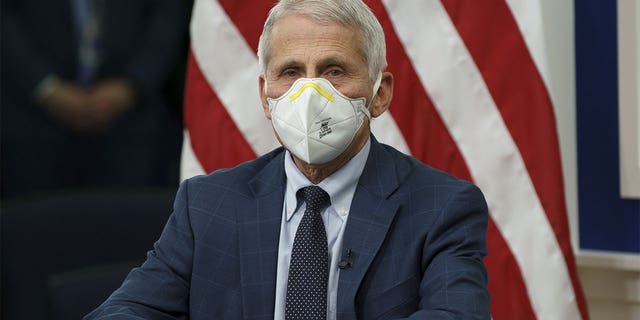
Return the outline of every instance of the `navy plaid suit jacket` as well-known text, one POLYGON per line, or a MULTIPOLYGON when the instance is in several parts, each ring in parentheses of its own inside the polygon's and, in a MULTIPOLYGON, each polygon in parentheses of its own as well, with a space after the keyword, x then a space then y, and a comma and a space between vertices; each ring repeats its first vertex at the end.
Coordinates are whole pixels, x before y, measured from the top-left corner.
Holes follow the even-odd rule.
MULTIPOLYGON (((486 289, 487 275, 482 259, 486 252, 485 237, 488 215, 484 197, 477 187, 429 167, 377 141, 372 135, 371 151, 356 190, 343 239, 343 260, 351 262, 350 267, 340 270, 337 319, 390 319, 408 317, 415 319, 489 319, 489 295, 486 289)), ((278 245, 284 195, 285 177, 283 161, 284 151, 279 148, 266 155, 232 169, 221 170, 185 181, 179 189, 172 214, 160 238, 142 266, 132 270, 118 291, 85 319, 272 319, 274 314, 278 245)))

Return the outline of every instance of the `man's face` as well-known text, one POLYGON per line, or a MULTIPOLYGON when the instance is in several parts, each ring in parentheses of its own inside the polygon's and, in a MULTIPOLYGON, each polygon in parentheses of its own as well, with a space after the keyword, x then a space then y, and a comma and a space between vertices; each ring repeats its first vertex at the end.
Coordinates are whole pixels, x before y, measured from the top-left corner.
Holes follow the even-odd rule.
MULTIPOLYGON (((334 87, 344 95, 351 98, 366 98, 368 107, 372 117, 376 117, 385 112, 391 102, 393 90, 393 76, 387 72, 383 72, 379 89, 372 101, 373 85, 369 78, 368 67, 360 51, 361 43, 359 31, 336 23, 321 24, 301 15, 292 15, 281 18, 274 26, 270 37, 268 62, 265 73, 259 79, 260 96, 266 117, 271 120, 267 98, 277 98, 283 95, 298 78, 324 78, 331 82, 334 87)), ((355 134, 349 146, 334 159, 323 165, 325 168, 340 167, 355 155, 367 141, 370 132, 369 119, 365 117, 362 125, 355 134)), ((299 166, 304 162, 294 156, 294 160, 299 166)), ((281 140, 276 131, 276 139, 281 140)))
POLYGON ((360 35, 356 30, 335 23, 327 24, 320 24, 308 18, 298 15, 291 15, 283 18, 274 25, 269 43, 270 55, 264 78, 260 78, 260 86, 263 96, 263 104, 266 116, 270 119, 270 114, 264 97, 277 98, 284 94, 298 78, 324 78, 331 82, 336 89, 346 96, 352 98, 365 97, 369 105, 372 95, 373 85, 369 79, 367 65, 359 49, 361 45, 360 35), (265 84, 266 80, 266 92, 264 92, 265 84))

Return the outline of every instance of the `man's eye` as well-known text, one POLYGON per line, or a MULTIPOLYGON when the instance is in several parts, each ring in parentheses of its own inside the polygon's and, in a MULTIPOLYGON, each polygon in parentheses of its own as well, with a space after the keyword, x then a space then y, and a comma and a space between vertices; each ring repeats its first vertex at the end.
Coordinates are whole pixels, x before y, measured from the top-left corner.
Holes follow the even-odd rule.
POLYGON ((290 77, 295 77, 297 74, 295 70, 286 70, 283 72, 283 76, 290 77))
POLYGON ((332 77, 336 77, 341 75, 344 73, 340 70, 336 69, 333 69, 328 72, 328 75, 332 77))

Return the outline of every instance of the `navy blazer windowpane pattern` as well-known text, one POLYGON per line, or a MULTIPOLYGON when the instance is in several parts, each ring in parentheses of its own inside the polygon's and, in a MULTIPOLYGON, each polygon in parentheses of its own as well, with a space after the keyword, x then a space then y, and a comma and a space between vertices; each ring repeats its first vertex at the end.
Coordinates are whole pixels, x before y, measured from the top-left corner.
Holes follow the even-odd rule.
MULTIPOLYGON (((336 319, 383 319, 413 316, 417 319, 490 319, 486 272, 482 260, 486 252, 485 235, 488 216, 485 200, 477 187, 429 167, 377 141, 372 135, 371 150, 354 196, 344 235, 342 260, 349 260, 351 268, 341 270, 338 286, 336 319)), ((284 197, 285 176, 283 163, 284 151, 279 147, 271 153, 232 169, 217 171, 210 175, 193 178, 184 182, 179 189, 172 214, 161 236, 142 267, 131 272, 120 289, 86 319, 96 319, 115 312, 125 320, 124 314, 134 314, 152 319, 225 319, 273 319, 274 313, 278 245, 284 197)))

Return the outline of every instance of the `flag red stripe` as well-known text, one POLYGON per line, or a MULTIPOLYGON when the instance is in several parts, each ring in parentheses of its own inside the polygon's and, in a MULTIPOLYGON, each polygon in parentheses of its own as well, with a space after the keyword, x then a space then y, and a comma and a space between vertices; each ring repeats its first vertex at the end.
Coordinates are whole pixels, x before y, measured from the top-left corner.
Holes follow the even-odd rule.
MULTIPOLYGON (((461 153, 422 85, 405 51, 381 2, 376 1, 369 4, 381 23, 385 32, 388 50, 387 57, 389 65, 387 69, 394 74, 395 81, 393 102, 390 110, 414 156, 425 163, 464 179, 471 181, 471 176, 461 153)), ((489 289, 492 296, 491 310, 494 319, 535 319, 520 270, 506 242, 492 220, 490 220, 487 235, 487 245, 491 250, 485 260, 489 275, 489 289)))
POLYGON ((490 219, 487 230, 487 235, 486 240, 489 253, 484 260, 489 276, 488 288, 491 295, 491 310, 492 318, 496 320, 523 319, 521 320, 536 319, 526 288, 521 271, 509 247, 492 219, 490 219))
POLYGON ((246 141, 203 75, 192 53, 190 53, 188 59, 188 68, 184 96, 184 121, 190 135, 192 147, 195 154, 206 172, 211 172, 216 169, 236 166, 240 162, 254 159, 256 155, 246 141))
POLYGON ((264 21, 266 20, 269 9, 274 5, 275 1, 251 1, 250 8, 246 8, 249 6, 246 2, 234 0, 217 0, 226 12, 229 17, 250 47, 252 48, 254 52, 257 52, 259 37, 262 32, 264 21))
POLYGON ((576 274, 574 258, 569 238, 569 230, 566 211, 560 157, 555 118, 550 96, 510 10, 504 1, 483 2, 458 0, 443 0, 442 2, 479 69, 488 88, 522 156, 537 193, 563 253, 578 302, 579 309, 584 319, 588 318, 584 297, 576 274))
POLYGON ((385 39, 387 43, 387 53, 388 69, 394 76, 394 94, 392 103, 389 109, 414 157, 439 169, 447 172, 454 173, 459 177, 470 181, 471 178, 461 154, 421 83, 408 56, 404 50, 401 42, 396 34, 391 21, 384 7, 380 1, 371 1, 369 5, 378 18, 385 32, 385 39))
POLYGON ((493 1, 489 3, 471 4, 466 1, 446 0, 443 3, 482 74, 490 92, 525 162, 548 218, 556 228, 556 235, 563 233, 567 228, 566 220, 557 220, 558 213, 564 213, 563 200, 557 196, 563 194, 558 150, 551 145, 553 141, 557 141, 554 116, 549 96, 509 10, 503 1, 493 1))

